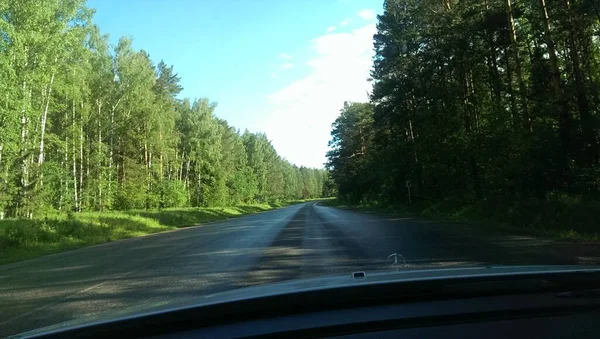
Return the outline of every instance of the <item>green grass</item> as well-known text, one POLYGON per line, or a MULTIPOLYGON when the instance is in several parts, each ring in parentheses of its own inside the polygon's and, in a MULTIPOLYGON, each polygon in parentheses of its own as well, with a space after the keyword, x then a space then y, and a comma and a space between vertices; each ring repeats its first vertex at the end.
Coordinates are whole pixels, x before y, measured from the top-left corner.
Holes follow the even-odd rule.
POLYGON ((221 220, 238 216, 266 211, 275 208, 268 204, 254 204, 252 205, 244 205, 229 207, 188 208, 156 210, 141 210, 125 211, 121 213, 134 217, 141 217, 157 221, 161 225, 177 228, 191 226, 195 224, 221 220))
POLYGON ((21 219, 12 219, 0 220, 0 264, 23 260, 58 252, 128 238, 166 231, 188 226, 271 210, 293 204, 304 202, 309 200, 292 201, 267 204, 256 204, 227 207, 187 208, 156 210, 143 210, 100 212, 86 212, 66 215, 60 214, 54 215, 41 219, 25 220, 21 219))
POLYGON ((139 216, 129 215, 119 212, 104 212, 102 213, 82 213, 69 216, 63 215, 58 215, 40 219, 27 220, 9 219, 0 221, 0 263, 4 263, 32 258, 42 255, 80 247, 169 230, 174 228, 162 225, 156 220, 139 216))
POLYGON ((489 199, 473 203, 467 203, 459 201, 448 201, 434 202, 422 201, 409 205, 392 205, 372 204, 350 205, 338 200, 332 200, 321 203, 329 206, 360 211, 368 213, 399 215, 407 217, 417 217, 429 219, 440 219, 449 221, 476 222, 482 227, 494 229, 505 229, 509 231, 517 231, 533 235, 543 235, 562 240, 582 242, 600 242, 600 201, 592 201, 570 196, 556 194, 544 200, 535 199, 507 202, 489 199))

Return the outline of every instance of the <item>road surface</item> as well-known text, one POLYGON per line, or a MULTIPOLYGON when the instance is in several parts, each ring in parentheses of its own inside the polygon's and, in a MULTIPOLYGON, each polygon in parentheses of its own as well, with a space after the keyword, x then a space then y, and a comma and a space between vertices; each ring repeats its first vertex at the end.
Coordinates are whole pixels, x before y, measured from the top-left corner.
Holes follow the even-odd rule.
POLYGON ((169 232, 94 246, 0 266, 0 337, 21 332, 104 311, 114 311, 126 307, 169 300, 182 301, 221 291, 257 284, 324 275, 349 274, 353 271, 500 264, 574 264, 594 259, 595 248, 587 256, 569 252, 569 248, 548 240, 489 232, 481 232, 469 225, 421 221, 405 218, 376 216, 322 206, 317 203, 305 203, 276 210, 169 232), (397 265, 390 265, 397 258, 397 265))

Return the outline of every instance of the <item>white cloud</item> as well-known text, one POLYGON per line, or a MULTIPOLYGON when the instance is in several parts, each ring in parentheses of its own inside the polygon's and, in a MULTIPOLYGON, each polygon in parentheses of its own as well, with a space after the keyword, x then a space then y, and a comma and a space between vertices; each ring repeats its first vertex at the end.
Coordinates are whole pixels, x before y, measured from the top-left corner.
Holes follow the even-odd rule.
POLYGON ((327 28, 327 32, 333 32, 336 28, 336 26, 331 26, 327 28))
POLYGON ((280 68, 285 69, 289 69, 294 67, 294 64, 292 63, 285 63, 281 65, 280 68))
POLYGON ((358 16, 365 20, 371 20, 376 18, 376 12, 370 9, 364 9, 358 13, 358 16))
POLYGON ((281 60, 282 59, 288 60, 293 58, 290 54, 286 53, 281 53, 280 56, 281 60))
POLYGON ((349 24, 350 20, 348 19, 346 19, 340 22, 340 26, 343 27, 349 24))
POLYGON ((370 24, 349 33, 331 33, 320 36, 311 41, 311 48, 315 56, 306 62, 311 72, 306 76, 269 95, 268 98, 271 108, 269 116, 265 121, 264 130, 271 139, 278 152, 292 162, 303 166, 321 167, 325 161, 325 154, 328 148, 327 144, 330 138, 331 125, 338 115, 344 101, 366 101, 373 86, 367 81, 372 64, 373 51, 372 38, 376 31, 375 24, 370 24))

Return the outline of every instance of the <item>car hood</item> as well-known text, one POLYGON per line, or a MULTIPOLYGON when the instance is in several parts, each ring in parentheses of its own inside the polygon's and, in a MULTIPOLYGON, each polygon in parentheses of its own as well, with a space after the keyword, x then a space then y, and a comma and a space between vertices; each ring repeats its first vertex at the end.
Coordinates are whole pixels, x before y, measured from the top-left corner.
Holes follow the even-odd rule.
POLYGON ((170 311, 216 304, 313 290, 332 289, 349 286, 367 285, 394 282, 425 281, 458 278, 487 277, 552 273, 563 273, 589 271, 600 272, 600 266, 492 266, 486 267, 405 270, 365 272, 359 272, 365 274, 352 274, 301 279, 276 283, 266 284, 243 288, 207 295, 183 302, 179 301, 169 301, 151 302, 121 309, 102 312, 95 315, 86 316, 16 335, 15 338, 32 336, 64 329, 112 321, 120 319, 131 318, 170 311))

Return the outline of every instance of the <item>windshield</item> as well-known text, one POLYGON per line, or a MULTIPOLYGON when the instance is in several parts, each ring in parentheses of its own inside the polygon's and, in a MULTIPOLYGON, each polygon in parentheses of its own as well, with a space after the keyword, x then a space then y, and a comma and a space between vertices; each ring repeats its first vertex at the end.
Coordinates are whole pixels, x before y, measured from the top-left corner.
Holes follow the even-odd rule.
POLYGON ((0 3, 0 337, 74 319, 144 309, 246 287, 293 280, 374 271, 392 272, 500 265, 579 265, 600 263, 600 4, 593 0, 529 1, 448 0, 198 1, 11 0, 0 3))

